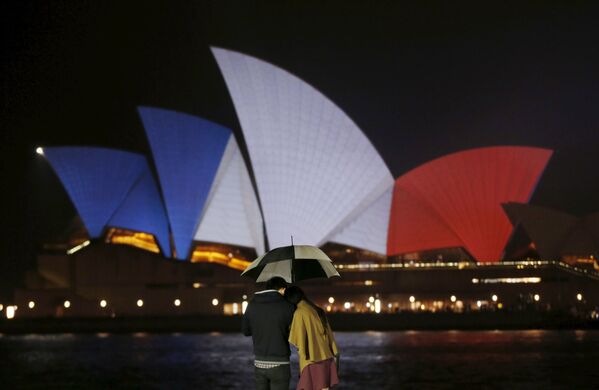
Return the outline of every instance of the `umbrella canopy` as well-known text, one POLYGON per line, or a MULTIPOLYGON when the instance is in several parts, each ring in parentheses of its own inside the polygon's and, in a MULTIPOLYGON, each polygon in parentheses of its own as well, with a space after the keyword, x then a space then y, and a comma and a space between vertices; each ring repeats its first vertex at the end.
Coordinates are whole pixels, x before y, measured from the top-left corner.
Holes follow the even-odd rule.
POLYGON ((332 263, 332 261, 323 251, 316 247, 305 245, 294 245, 290 246, 276 248, 255 259, 246 269, 242 274, 253 279, 257 282, 264 282, 274 277, 281 277, 289 283, 292 283, 303 280, 319 278, 329 278, 335 276, 340 276, 332 263))

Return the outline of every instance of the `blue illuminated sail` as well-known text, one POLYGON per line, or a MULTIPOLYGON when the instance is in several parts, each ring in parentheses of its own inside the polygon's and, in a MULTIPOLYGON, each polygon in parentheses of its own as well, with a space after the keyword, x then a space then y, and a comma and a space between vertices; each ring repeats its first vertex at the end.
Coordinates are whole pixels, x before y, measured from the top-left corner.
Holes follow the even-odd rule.
POLYGON ((193 116, 169 110, 145 107, 140 107, 139 111, 152 151, 172 232, 177 258, 184 259, 188 257, 192 241, 226 146, 231 134, 229 129, 209 121, 193 116))

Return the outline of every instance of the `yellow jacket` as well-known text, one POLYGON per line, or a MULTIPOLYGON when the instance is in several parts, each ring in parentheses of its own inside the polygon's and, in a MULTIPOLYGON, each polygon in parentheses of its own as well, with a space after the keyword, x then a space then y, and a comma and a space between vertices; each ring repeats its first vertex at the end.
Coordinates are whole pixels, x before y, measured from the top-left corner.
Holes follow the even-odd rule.
POLYGON ((329 359, 337 355, 338 351, 332 330, 328 322, 325 330, 315 309, 308 303, 303 300, 298 303, 293 319, 290 331, 289 342, 297 347, 300 361, 300 374, 307 365, 329 359))

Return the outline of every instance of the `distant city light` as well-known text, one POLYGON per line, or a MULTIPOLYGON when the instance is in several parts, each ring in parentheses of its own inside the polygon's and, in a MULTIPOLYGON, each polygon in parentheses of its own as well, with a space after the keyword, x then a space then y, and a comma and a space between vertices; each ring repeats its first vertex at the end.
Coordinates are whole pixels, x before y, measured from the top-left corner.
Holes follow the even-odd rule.
POLYGON ((390 303, 389 302, 387 306, 390 310, 392 308, 392 304, 390 303))
POLYGON ((213 306, 217 306, 219 304, 219 300, 215 298, 213 299, 212 300, 212 304, 213 306))
POLYGON ((65 300, 63 304, 64 308, 68 308, 66 309, 70 308, 71 304, 69 300, 65 300))
POLYGON ((477 302, 477 306, 479 309, 482 305, 482 303, 479 299, 477 302))
POLYGON ((242 303, 242 314, 244 314, 247 308, 248 304, 248 302, 244 300, 242 303))
POLYGON ((36 149, 36 153, 39 155, 42 155, 43 157, 44 153, 44 149, 41 147, 37 147, 36 149))
POLYGON ((28 305, 29 309, 33 309, 35 306, 35 302, 33 301, 29 301, 28 305))
POLYGON ((381 303, 380 299, 376 299, 374 303, 374 309, 377 314, 381 312, 381 303))
POLYGON ((578 301, 582 301, 583 297, 581 293, 578 293, 576 297, 578 301))
POLYGON ((202 287, 202 284, 198 282, 194 282, 193 284, 193 288, 197 288, 195 289, 202 287))
POLYGON ((455 295, 452 295, 450 298, 451 302, 456 302, 457 299, 455 295))
POLYGON ((245 293, 242 297, 243 300, 246 300, 247 299, 247 295, 245 293))
POLYGON ((376 299, 372 296, 370 296, 368 301, 371 303, 373 303, 375 300, 376 299))
POLYGON ((105 308, 107 305, 107 301, 103 299, 100 302, 100 307, 105 308))
POLYGON ((174 306, 179 307, 181 304, 181 300, 179 299, 175 299, 174 302, 174 306))
POLYGON ((420 309, 424 311, 426 308, 427 307, 423 304, 421 304, 420 309))
POLYGON ((540 296, 539 294, 535 294, 533 298, 534 298, 534 300, 538 302, 539 300, 540 302, 540 296))
POLYGON ((344 304, 344 308, 347 310, 351 308, 351 303, 349 302, 345 302, 344 304))
POLYGON ((233 303, 232 308, 232 312, 235 316, 236 315, 239 313, 239 307, 238 303, 233 303))
POLYGON ((415 302, 415 297, 414 296, 410 296, 409 299, 410 302, 413 303, 415 302))
POLYGON ((233 258, 233 253, 229 252, 228 255, 229 258, 233 258))
POLYGON ((373 285, 373 281, 371 280, 365 280, 364 283, 366 286, 371 286, 373 285))
POLYGON ((136 303, 139 308, 140 306, 140 308, 144 305, 144 301, 142 299, 138 299, 136 303))
POLYGON ((366 305, 367 308, 370 308, 371 307, 371 303, 369 302, 367 302, 366 305))
POLYGON ((15 316, 16 307, 14 306, 7 306, 6 309, 6 318, 9 319, 13 319, 15 316))
POLYGON ((494 294, 493 294, 491 298, 493 302, 497 302, 498 298, 498 296, 494 294))
POLYGON ((332 308, 330 305, 327 305, 326 307, 326 311, 329 312, 331 312, 332 308))
POLYGON ((2 311, 4 307, 1 303, 0 306, 0 311, 2 311))
POLYGON ((329 303, 332 304, 336 301, 335 300, 334 297, 329 297, 328 300, 329 303))
POLYGON ((502 303, 498 303, 497 307, 499 308, 497 309, 502 309, 503 308, 503 304, 502 303))

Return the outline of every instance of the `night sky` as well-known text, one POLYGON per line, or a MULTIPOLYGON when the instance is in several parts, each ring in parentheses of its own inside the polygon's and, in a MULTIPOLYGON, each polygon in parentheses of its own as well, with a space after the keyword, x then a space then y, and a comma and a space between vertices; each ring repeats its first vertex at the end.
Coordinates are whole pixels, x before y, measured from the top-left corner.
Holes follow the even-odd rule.
POLYGON ((21 283, 23 272, 32 265, 40 243, 63 232, 76 213, 62 187, 44 160, 35 154, 35 146, 95 145, 148 153, 149 148, 135 108, 139 105, 151 105, 195 114, 231 127, 239 136, 239 126, 230 97, 208 46, 213 45, 240 51, 274 63, 315 86, 344 110, 368 136, 396 176, 429 160, 459 150, 490 145, 522 145, 546 147, 556 150, 531 202, 581 215, 599 210, 599 9, 588 2, 483 2, 468 4, 453 2, 397 2, 308 1, 288 2, 220 1, 209 2, 114 2, 63 1, 41 2, 6 1, 1 3, 2 53, 0 124, 0 178, 2 185, 2 217, 0 247, 0 299, 21 283))

